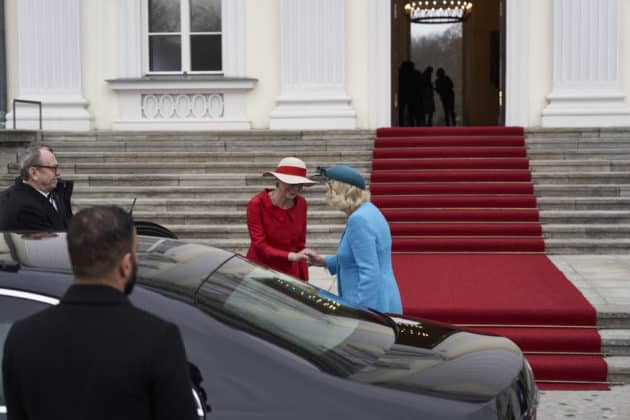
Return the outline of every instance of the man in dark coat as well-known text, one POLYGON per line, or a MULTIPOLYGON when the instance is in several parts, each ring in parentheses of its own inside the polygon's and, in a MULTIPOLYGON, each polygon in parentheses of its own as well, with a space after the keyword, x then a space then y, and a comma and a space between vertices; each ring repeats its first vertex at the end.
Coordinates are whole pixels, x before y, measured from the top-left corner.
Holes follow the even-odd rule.
POLYGON ((57 160, 52 149, 48 145, 38 144, 28 149, 20 165, 20 176, 16 179, 15 184, 0 194, 0 230, 27 231, 65 231, 72 216, 71 199, 73 183, 69 181, 63 181, 59 178, 60 172, 57 160))
POLYGON ((454 103, 455 99, 454 94, 454 87, 451 78, 447 76, 443 68, 439 68, 436 73, 435 88, 439 95, 443 106, 445 117, 445 122, 447 126, 456 125, 456 120, 454 108, 454 103))
POLYGON ((2 368, 8 420, 90 419, 95 420, 157 419, 186 420, 197 419, 186 355, 178 327, 133 306, 127 298, 135 283, 137 238, 131 217, 122 209, 115 207, 95 207, 82 210, 73 217, 68 230, 67 243, 75 281, 57 305, 14 324, 6 338, 2 368))

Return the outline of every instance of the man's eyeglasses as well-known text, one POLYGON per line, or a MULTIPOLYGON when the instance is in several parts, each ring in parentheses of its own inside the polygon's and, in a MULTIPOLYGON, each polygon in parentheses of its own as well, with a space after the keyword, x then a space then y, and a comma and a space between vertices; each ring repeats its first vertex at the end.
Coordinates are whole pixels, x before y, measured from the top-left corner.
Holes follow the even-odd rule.
POLYGON ((55 172, 57 172, 59 169, 59 165, 50 166, 48 165, 33 165, 33 167, 40 168, 44 168, 49 169, 55 172))

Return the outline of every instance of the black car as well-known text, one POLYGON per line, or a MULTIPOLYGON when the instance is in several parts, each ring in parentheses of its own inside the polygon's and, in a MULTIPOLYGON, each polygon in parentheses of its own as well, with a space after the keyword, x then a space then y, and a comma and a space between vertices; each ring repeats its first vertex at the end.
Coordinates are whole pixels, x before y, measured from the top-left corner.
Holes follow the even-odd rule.
MULTIPOLYGON (((218 419, 432 419, 535 419, 538 393, 531 370, 517 346, 507 338, 472 333, 443 324, 383 314, 363 307, 352 307, 337 297, 309 284, 255 264, 238 255, 203 245, 164 238, 140 236, 138 248, 139 263, 138 286, 130 297, 135 305, 177 324, 184 340, 200 416, 218 419)), ((30 234, 2 233, 0 240, 0 342, 4 342, 11 323, 57 302, 72 282, 64 234, 30 234)), ((0 390, 0 420, 6 417, 4 391, 0 390)))

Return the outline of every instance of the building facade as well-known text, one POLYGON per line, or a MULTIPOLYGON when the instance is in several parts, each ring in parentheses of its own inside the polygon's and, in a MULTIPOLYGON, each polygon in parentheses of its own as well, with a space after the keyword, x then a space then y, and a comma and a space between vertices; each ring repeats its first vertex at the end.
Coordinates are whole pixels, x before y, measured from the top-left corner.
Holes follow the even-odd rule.
MULTIPOLYGON (((43 129, 56 130, 144 130, 369 129, 392 125, 392 109, 396 106, 393 92, 392 42, 393 26, 404 20, 399 1, 371 0, 7 0, 3 1, 6 73, 7 127, 29 128, 39 124, 38 106, 24 101, 41 101, 43 129)), ((630 126, 630 24, 630 0, 496 0, 503 16, 504 80, 501 98, 504 105, 504 124, 531 127, 585 127, 630 126)))

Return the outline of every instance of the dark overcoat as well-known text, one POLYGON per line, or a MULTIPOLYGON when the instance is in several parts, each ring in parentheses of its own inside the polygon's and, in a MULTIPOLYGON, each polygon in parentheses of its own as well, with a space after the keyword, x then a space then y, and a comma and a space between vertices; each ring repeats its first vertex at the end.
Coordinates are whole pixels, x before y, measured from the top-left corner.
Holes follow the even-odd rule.
POLYGON ((125 295, 113 287, 97 285, 72 285, 59 304, 14 324, 7 337, 2 365, 5 394, 9 420, 91 419, 96 420, 156 419, 197 420, 188 366, 180 333, 176 326, 133 306, 125 295))
POLYGON ((73 182, 59 179, 54 193, 57 211, 44 195, 29 185, 23 182, 19 176, 13 185, 0 194, 0 230, 11 231, 66 231, 72 215, 71 198, 73 187, 73 182))

